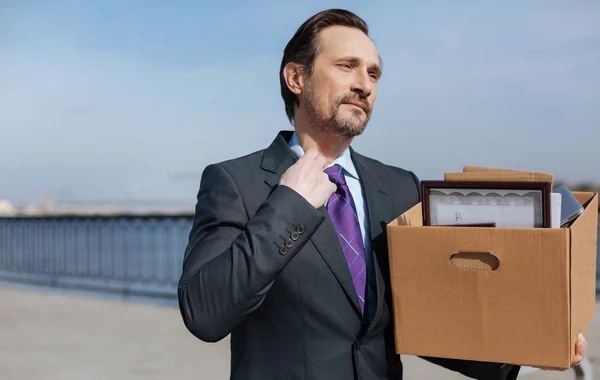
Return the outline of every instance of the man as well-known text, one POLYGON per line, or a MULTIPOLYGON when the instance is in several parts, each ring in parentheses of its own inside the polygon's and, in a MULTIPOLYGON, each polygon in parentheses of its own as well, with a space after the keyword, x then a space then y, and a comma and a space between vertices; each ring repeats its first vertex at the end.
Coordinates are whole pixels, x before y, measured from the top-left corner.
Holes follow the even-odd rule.
MULTIPOLYGON (((376 48, 368 36, 367 24, 353 13, 342 10, 328 10, 313 16, 300 27, 285 49, 280 71, 281 91, 287 115, 295 132, 280 132, 268 148, 243 157, 205 167, 197 198, 196 215, 185 257, 178 295, 183 320, 190 332, 203 341, 216 342, 231 334, 231 379, 345 379, 402 379, 402 364, 394 349, 392 311, 385 225, 420 201, 419 181, 411 171, 385 165, 359 154, 350 148, 351 140, 363 132, 371 115, 382 70, 376 48)), ((426 359, 477 379, 515 379, 519 366, 430 358, 426 359)))

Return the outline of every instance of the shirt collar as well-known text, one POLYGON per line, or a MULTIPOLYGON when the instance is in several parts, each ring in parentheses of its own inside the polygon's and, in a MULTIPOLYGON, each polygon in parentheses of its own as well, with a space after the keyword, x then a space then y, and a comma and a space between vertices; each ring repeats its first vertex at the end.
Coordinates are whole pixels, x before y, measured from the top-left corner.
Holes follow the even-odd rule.
MULTIPOLYGON (((357 179, 359 178, 358 174, 352 160, 349 148, 346 148, 328 167, 338 164, 344 169, 345 175, 349 175, 357 179)), ((304 151, 300 144, 298 139, 296 133, 294 132, 289 142, 289 147, 295 154, 299 159, 304 155, 304 151)))

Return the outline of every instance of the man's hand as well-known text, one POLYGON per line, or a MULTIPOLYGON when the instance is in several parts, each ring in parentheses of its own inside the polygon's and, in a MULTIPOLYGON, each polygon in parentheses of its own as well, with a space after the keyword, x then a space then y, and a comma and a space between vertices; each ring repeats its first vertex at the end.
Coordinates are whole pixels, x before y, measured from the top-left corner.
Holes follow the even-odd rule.
POLYGON ((318 154, 317 150, 311 149, 293 165, 283 174, 280 180, 280 185, 289 187, 298 193, 311 204, 316 208, 322 207, 336 189, 336 185, 330 181, 327 174, 323 172, 323 168, 326 162, 324 157, 318 154))
MULTIPOLYGON (((578 335, 578 339, 575 346, 575 354, 572 363, 571 367, 578 366, 581 362, 585 356, 587 348, 587 341, 584 336, 580 333, 578 335)), ((549 367, 536 367, 543 370, 550 370, 561 371, 564 369, 560 369, 549 367)))
POLYGON ((587 341, 584 336, 580 333, 578 336, 578 339, 576 345, 575 355, 574 357, 572 366, 576 366, 579 365, 585 356, 587 348, 587 341))

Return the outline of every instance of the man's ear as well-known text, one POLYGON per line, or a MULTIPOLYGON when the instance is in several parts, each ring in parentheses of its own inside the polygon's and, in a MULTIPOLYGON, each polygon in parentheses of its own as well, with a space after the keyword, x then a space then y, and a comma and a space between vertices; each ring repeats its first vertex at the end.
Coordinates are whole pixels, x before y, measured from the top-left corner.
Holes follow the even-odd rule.
POLYGON ((304 82, 302 66, 298 64, 293 62, 289 62, 284 68, 283 72, 283 76, 288 87, 293 94, 299 95, 302 93, 304 82))

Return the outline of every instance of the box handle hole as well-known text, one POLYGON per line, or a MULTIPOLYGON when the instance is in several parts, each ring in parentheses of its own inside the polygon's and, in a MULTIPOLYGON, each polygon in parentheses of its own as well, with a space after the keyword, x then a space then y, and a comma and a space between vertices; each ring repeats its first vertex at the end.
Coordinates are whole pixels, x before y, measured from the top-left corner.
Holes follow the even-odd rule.
POLYGON ((490 270, 494 271, 498 269, 500 262, 496 256, 489 252, 458 252, 450 256, 449 262, 451 266, 458 270, 468 271, 479 270, 490 270))

